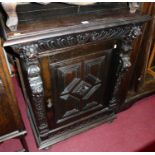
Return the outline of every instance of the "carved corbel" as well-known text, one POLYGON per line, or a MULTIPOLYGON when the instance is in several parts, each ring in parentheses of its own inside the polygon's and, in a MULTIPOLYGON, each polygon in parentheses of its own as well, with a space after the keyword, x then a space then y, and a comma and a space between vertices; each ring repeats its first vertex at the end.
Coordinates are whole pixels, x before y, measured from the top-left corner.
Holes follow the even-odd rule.
POLYGON ((30 96, 31 102, 35 116, 36 121, 39 131, 39 133, 40 137, 44 138, 44 137, 48 136, 48 132, 49 130, 46 115, 45 103, 44 99, 44 95, 43 82, 40 73, 40 71, 41 73, 38 59, 37 46, 35 45, 29 45, 27 46, 23 46, 20 50, 20 55, 22 60, 23 58, 23 62, 25 62, 26 70, 28 79, 29 87, 31 92, 30 96))
POLYGON ((128 70, 131 66, 130 57, 130 52, 132 49, 132 44, 134 39, 141 34, 141 26, 133 26, 127 35, 123 36, 120 42, 117 53, 118 57, 118 66, 116 70, 115 75, 116 80, 115 82, 113 91, 112 96, 110 102, 110 108, 112 108, 116 110, 117 112, 117 108, 121 103, 122 102, 121 99, 123 98, 121 92, 122 92, 121 88, 123 79, 124 79, 128 72, 128 70))

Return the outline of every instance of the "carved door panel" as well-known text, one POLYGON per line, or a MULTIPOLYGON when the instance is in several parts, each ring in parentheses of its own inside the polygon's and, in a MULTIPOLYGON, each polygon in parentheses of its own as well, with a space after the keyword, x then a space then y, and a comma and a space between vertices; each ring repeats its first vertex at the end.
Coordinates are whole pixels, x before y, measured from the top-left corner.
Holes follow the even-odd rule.
POLYGON ((66 60, 60 62, 52 63, 50 65, 52 77, 52 84, 53 82, 52 91, 53 100, 54 104, 55 120, 57 124, 64 122, 67 120, 71 119, 75 119, 81 115, 85 114, 89 112, 89 114, 95 110, 100 110, 104 108, 105 108, 106 104, 104 101, 104 90, 105 90, 108 71, 110 64, 111 50, 109 50, 102 52, 102 51, 92 54, 85 56, 78 57, 66 60))

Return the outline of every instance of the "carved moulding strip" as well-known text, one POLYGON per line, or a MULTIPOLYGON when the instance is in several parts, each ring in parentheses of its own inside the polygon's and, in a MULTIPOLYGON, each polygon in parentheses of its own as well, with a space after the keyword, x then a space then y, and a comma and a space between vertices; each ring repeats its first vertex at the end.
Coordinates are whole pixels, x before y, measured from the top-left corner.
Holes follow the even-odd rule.
POLYGON ((96 30, 80 33, 72 34, 50 38, 43 39, 27 43, 18 45, 11 46, 17 51, 18 51, 21 49, 31 48, 32 46, 36 48, 36 51, 41 52, 48 50, 50 50, 62 48, 76 45, 83 44, 87 43, 101 40, 105 40, 115 38, 119 38, 128 34, 130 30, 133 25, 126 25, 122 26, 119 26, 115 27, 107 28, 96 30))
MULTIPOLYGON (((140 26, 142 25, 132 26, 128 34, 121 38, 121 40, 118 49, 117 53, 118 57, 118 63, 117 70, 115 74, 115 77, 116 79, 112 95, 110 102, 110 107, 113 108, 118 108, 117 106, 121 104, 121 89, 122 81, 126 75, 128 71, 128 70, 131 66, 130 57, 130 52, 132 49, 132 44, 134 39, 141 34, 141 30, 142 26, 140 26)), ((116 111, 118 110, 116 109, 115 109, 116 111)))
POLYGON ((30 96, 31 102, 35 116, 36 123, 38 127, 38 131, 41 138, 47 137, 48 136, 48 132, 49 130, 46 115, 44 99, 44 95, 43 82, 40 73, 40 69, 37 52, 36 50, 36 46, 32 45, 28 47, 23 47, 21 51, 20 52, 20 56, 23 62, 25 63, 27 75, 29 86, 31 92, 30 96))

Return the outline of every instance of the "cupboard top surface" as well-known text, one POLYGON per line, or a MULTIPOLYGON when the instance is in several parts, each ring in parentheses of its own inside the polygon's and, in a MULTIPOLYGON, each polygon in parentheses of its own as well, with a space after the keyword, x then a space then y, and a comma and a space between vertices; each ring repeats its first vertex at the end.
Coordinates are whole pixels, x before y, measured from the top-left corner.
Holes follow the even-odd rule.
MULTIPOLYGON (((31 21, 31 20, 20 22, 19 20, 18 29, 15 33, 10 31, 5 27, 3 28, 5 35, 7 41, 16 41, 20 43, 19 39, 20 40, 26 39, 25 42, 30 40, 32 36, 34 38, 42 35, 42 36, 46 37, 46 35, 56 33, 61 33, 61 30, 66 31, 74 32, 78 30, 79 31, 86 30, 90 28, 95 29, 99 27, 104 28, 104 27, 108 27, 117 26, 125 24, 133 24, 139 22, 143 22, 148 20, 151 18, 148 16, 142 15, 138 12, 134 14, 131 14, 126 6, 120 6, 110 10, 106 9, 101 9, 98 11, 91 13, 87 13, 73 14, 75 13, 64 15, 65 16, 59 15, 61 16, 50 15, 50 18, 48 18, 44 19, 44 17, 41 13, 40 17, 36 20, 31 21)), ((35 38, 37 39, 41 39, 40 36, 39 38, 35 38)), ((33 17, 33 13, 32 11, 32 15, 33 17)))

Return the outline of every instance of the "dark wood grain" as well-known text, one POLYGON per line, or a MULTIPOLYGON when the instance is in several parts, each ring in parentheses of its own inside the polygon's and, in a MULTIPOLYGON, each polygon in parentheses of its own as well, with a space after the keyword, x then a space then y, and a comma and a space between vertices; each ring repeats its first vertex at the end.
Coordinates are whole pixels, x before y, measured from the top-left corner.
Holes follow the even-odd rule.
MULTIPOLYGON (((118 112, 125 101, 127 95, 130 78, 130 69, 132 65, 130 58, 134 39, 140 35, 143 24, 150 20, 150 16, 140 14, 138 11, 134 14, 129 13, 129 9, 125 6, 114 9, 105 9, 97 10, 90 14, 88 13, 74 14, 74 15, 64 10, 64 15, 55 14, 59 18, 53 18, 44 20, 40 17, 36 22, 28 21, 19 23, 17 32, 13 33, 4 28, 7 35, 4 42, 4 46, 7 51, 13 54, 14 53, 18 60, 18 69, 22 81, 22 85, 27 103, 28 107, 29 115, 30 120, 38 147, 41 149, 60 141, 103 122, 114 119, 116 113, 118 112), (84 20, 87 24, 83 24, 84 20)), ((41 14, 42 18, 45 15, 41 14)))

